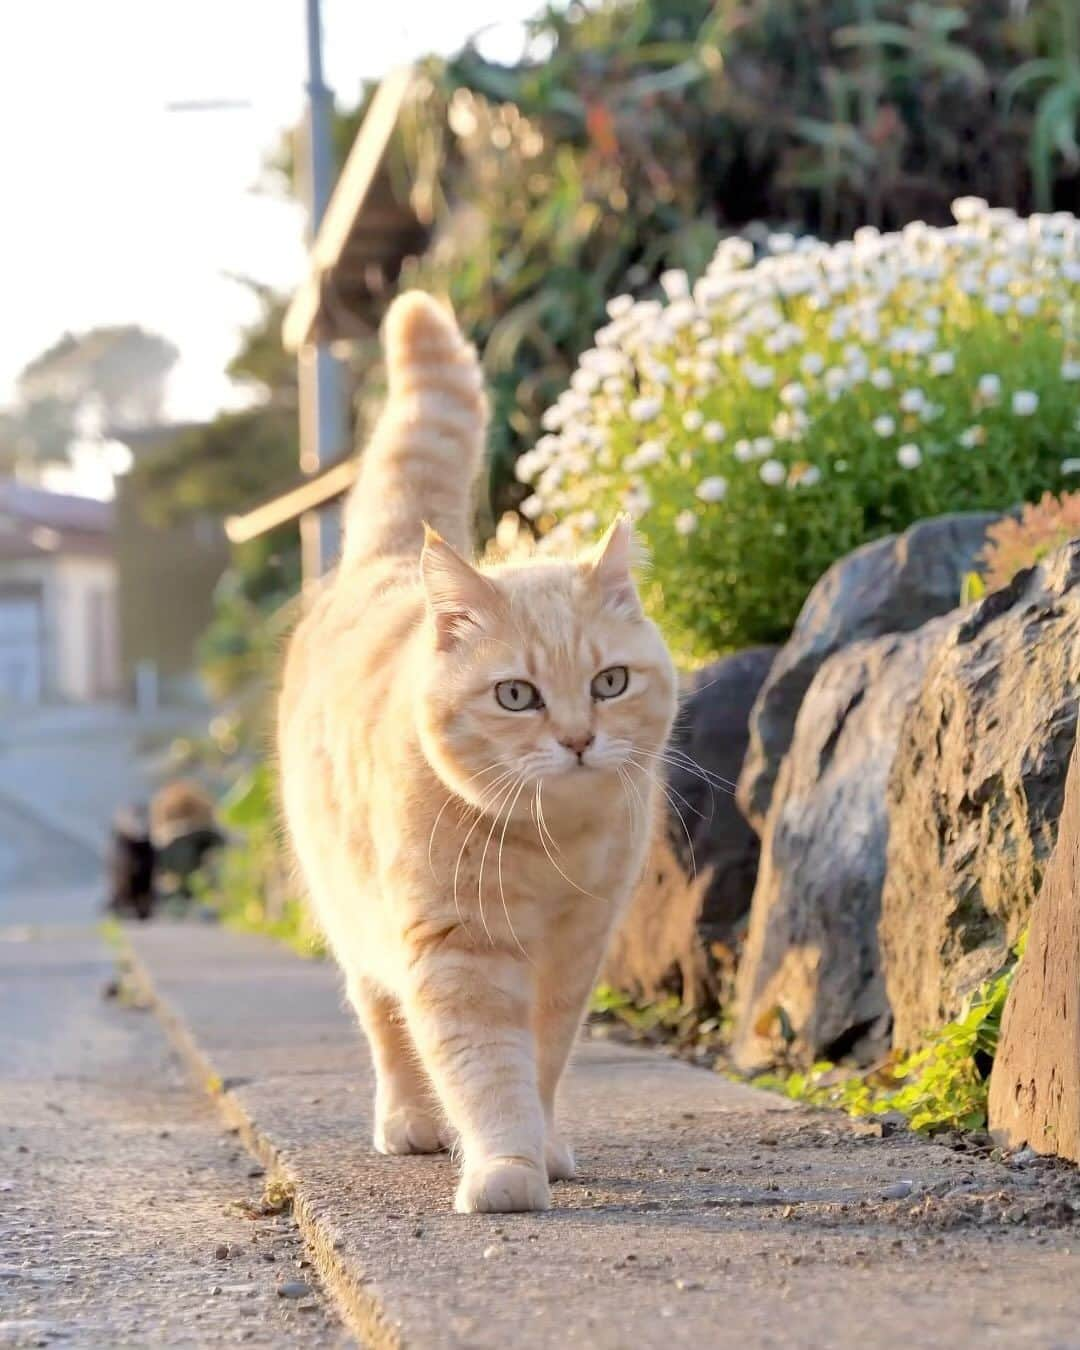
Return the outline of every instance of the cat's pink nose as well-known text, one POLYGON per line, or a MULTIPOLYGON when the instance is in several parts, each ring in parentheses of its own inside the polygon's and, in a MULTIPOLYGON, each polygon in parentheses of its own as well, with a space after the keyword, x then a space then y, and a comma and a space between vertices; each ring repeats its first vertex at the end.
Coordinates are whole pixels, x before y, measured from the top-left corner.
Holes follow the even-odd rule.
POLYGON ((560 743, 578 757, 579 761, 594 742, 596 736, 592 733, 588 733, 577 736, 562 738, 560 743))

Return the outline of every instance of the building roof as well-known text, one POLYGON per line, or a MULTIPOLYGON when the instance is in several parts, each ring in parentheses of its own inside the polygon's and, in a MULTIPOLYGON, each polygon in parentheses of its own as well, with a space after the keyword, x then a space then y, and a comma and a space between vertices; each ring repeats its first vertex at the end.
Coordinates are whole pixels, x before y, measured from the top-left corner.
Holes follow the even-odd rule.
POLYGON ((52 492, 11 479, 0 479, 0 561, 66 556, 108 557, 112 554, 113 508, 111 503, 73 495, 52 492))
POLYGON ((414 72, 407 68, 388 74, 376 92, 333 191, 309 256, 310 273, 295 294, 283 321, 283 344, 293 352, 312 342, 330 342, 360 335, 366 327, 359 316, 374 298, 388 291, 407 256, 421 252, 428 241, 428 228, 396 194, 386 166, 386 156, 403 107, 414 84, 414 72))

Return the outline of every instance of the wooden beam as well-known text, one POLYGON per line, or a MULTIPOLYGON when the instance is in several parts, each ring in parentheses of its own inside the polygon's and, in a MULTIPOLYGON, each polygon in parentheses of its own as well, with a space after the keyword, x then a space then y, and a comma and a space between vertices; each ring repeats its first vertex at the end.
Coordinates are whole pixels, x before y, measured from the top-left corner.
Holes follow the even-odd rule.
POLYGON ((385 76, 374 96, 331 197, 310 254, 310 274, 297 291, 286 313, 282 329, 283 343, 287 350, 295 352, 312 340, 322 307, 323 279, 332 273, 342 260, 388 147, 404 101, 414 79, 411 66, 385 76))
POLYGON ((245 513, 228 517, 225 522, 226 535, 231 543, 238 544, 245 543, 324 505, 348 492, 356 478, 357 462, 351 458, 333 465, 318 475, 245 513))

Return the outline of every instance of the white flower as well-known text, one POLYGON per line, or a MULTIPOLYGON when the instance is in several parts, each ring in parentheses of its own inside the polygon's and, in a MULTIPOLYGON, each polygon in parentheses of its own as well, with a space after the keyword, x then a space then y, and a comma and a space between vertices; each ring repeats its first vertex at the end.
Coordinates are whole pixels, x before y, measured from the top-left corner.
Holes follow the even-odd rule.
POLYGON ((1027 417, 1032 415, 1037 411, 1039 403, 1038 393, 1028 390, 1017 390, 1012 397, 1012 411, 1015 415, 1027 417))
POLYGON ((737 461, 745 463, 750 461, 754 456, 753 446, 749 440, 744 438, 741 438, 735 442, 733 449, 733 454, 737 461))
POLYGON ((727 481, 723 477, 713 476, 702 480, 696 489, 696 496, 706 502, 712 503, 722 501, 726 495, 727 489, 727 481))
POLYGON ((605 309, 612 320, 617 320, 628 314, 635 304, 631 295, 623 294, 609 300, 605 309))
POLYGON ((625 457, 623 461, 623 468, 628 472, 634 472, 660 462, 664 457, 664 445, 658 441, 646 441, 641 444, 638 449, 625 457))
POLYGON ((1071 382, 1080 380, 1080 361, 1073 359, 1065 359, 1062 364, 1060 373, 1063 380, 1071 382))
POLYGON ((821 470, 815 465, 807 465, 797 474, 793 474, 792 480, 795 487, 808 488, 818 485, 822 479, 821 470))
POLYGON ((744 374, 749 384, 756 389, 767 388, 773 384, 775 377, 775 370, 771 367, 761 365, 749 360, 744 366, 744 374))
POLYGON ((678 534, 685 537, 696 531, 698 527, 698 517, 692 510, 686 509, 676 515, 674 523, 675 529, 678 534))
POLYGON ((974 425, 961 433, 958 439, 961 446, 967 449, 975 448, 985 443, 987 436, 985 428, 979 425, 974 425))
POLYGON ((704 417, 700 411, 695 409, 691 409, 684 414, 683 420, 683 427, 690 432, 694 432, 700 429, 703 425, 704 417))
POLYGON ((922 463, 922 454, 918 446, 912 443, 907 443, 899 447, 896 458, 899 465, 906 470, 914 470, 922 463))
POLYGON ((986 298, 986 307, 995 315, 1002 315, 1008 312, 1012 303, 1010 297, 1004 293, 993 293, 986 298))
POLYGON ((706 441, 710 443, 718 443, 722 441, 726 434, 725 427, 719 421, 711 421, 706 423, 703 429, 703 436, 706 441))
POLYGON ((518 509, 527 519, 534 520, 538 518, 542 513, 544 509, 544 504, 538 496, 532 495, 524 500, 520 505, 518 509))
POLYGON ((1001 384, 1000 377, 995 374, 984 374, 979 379, 977 386, 978 397, 986 402, 995 402, 1001 395, 1001 384))
POLYGON ((781 401, 789 408, 800 408, 806 405, 808 397, 806 389, 799 382, 793 382, 784 386, 780 392, 781 401))
POLYGON ((1031 317, 1038 313, 1040 306, 1040 302, 1039 297, 1033 294, 1026 294, 1017 299, 1016 306, 1018 313, 1025 317, 1031 317))
POLYGON ((762 482, 769 486, 778 486, 784 483, 786 478, 786 468, 779 460, 769 459, 760 465, 759 476, 762 482))
POLYGON ((931 355, 929 366, 932 374, 936 376, 943 376, 953 373, 955 366, 955 358, 952 352, 942 351, 931 355))
POLYGON ((825 367, 825 360, 818 352, 809 352, 803 356, 800 365, 803 374, 810 378, 821 374, 825 367))
POLYGON ((976 196, 963 196, 954 200, 950 206, 955 220, 960 223, 968 223, 978 220, 988 212, 988 204, 986 200, 976 196))
POLYGON ((683 299, 689 295, 689 284, 687 274, 683 269, 672 269, 662 273, 659 279, 660 284, 669 300, 683 299))
POLYGON ((765 436, 754 438, 753 443, 754 454, 759 458, 763 458, 771 454, 774 448, 774 441, 771 437, 765 436))
POLYGON ((1066 475, 1070 475, 1080 473, 1080 458, 1067 458, 1061 462, 1061 472, 1066 475))
POLYGON ((899 405, 902 412, 915 414, 919 413, 925 405, 926 399, 922 389, 913 388, 903 392, 900 398, 899 405))
POLYGON ((628 411, 632 420, 638 423, 644 423, 655 419, 659 414, 662 408, 662 402, 659 398, 642 396, 635 399, 630 403, 628 411))
POLYGON ((886 415, 882 415, 873 420, 872 427, 875 433, 880 437, 888 437, 894 434, 895 430, 895 420, 890 416, 886 415))
POLYGON ((824 373, 824 382, 828 395, 834 400, 847 388, 849 380, 848 372, 840 367, 830 367, 824 373))
POLYGON ((870 372, 870 381, 874 388, 884 391, 890 389, 894 382, 892 372, 886 368, 876 368, 870 372))

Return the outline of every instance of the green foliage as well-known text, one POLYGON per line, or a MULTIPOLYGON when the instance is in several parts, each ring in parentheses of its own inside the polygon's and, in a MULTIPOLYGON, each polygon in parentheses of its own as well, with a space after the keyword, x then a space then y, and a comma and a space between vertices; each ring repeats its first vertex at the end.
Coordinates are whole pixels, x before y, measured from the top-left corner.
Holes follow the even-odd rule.
POLYGON ((755 262, 745 241, 727 240, 691 293, 685 274, 664 277, 669 304, 619 297, 609 306, 612 317, 544 423, 553 431, 518 461, 518 475, 535 486, 520 510, 537 521, 551 548, 575 544, 621 509, 637 517, 653 558, 647 598, 677 650, 699 657, 786 636, 812 584, 833 561, 864 542, 941 512, 1003 508, 1065 484, 1080 463, 1078 331, 1080 220, 1063 214, 1025 221, 966 198, 957 203, 958 225, 947 231, 916 224, 895 235, 860 230, 855 242, 831 247, 786 235, 772 237, 774 253, 755 262))
POLYGON ((391 167, 399 198, 436 227, 432 244, 402 280, 448 293, 485 358, 493 392, 492 489, 497 512, 520 499, 511 476, 513 460, 536 440, 540 418, 603 318, 603 301, 613 293, 647 291, 667 267, 699 273, 718 234, 762 221, 839 238, 866 224, 892 229, 916 218, 944 224, 952 197, 970 192, 1015 209, 1080 206, 1080 165, 1075 152, 1075 9, 1070 0, 967 0, 953 5, 887 0, 604 0, 550 8, 533 22, 531 55, 510 68, 485 61, 471 44, 452 62, 430 62, 402 119, 391 167))
MULTIPOLYGON (((848 1075, 828 1062, 817 1063, 808 1071, 755 1077, 754 1085, 774 1089, 793 1099, 813 1105, 843 1109, 855 1117, 898 1111, 907 1117, 912 1129, 926 1134, 943 1129, 980 1129, 985 1127, 989 1072, 997 1049, 1003 1011, 1016 967, 1016 961, 975 990, 959 1016, 939 1030, 922 1050, 864 1075, 848 1075)), ((1017 961, 1022 956, 1023 940, 1016 950, 1017 961)))
POLYGON ((198 898, 213 907, 226 925, 246 931, 260 932, 287 943, 304 956, 322 955, 323 942, 311 926, 307 911, 293 889, 291 876, 283 858, 279 836, 276 777, 269 763, 264 760, 239 777, 220 805, 219 819, 234 836, 216 865, 213 875, 203 874, 196 891, 198 898))

